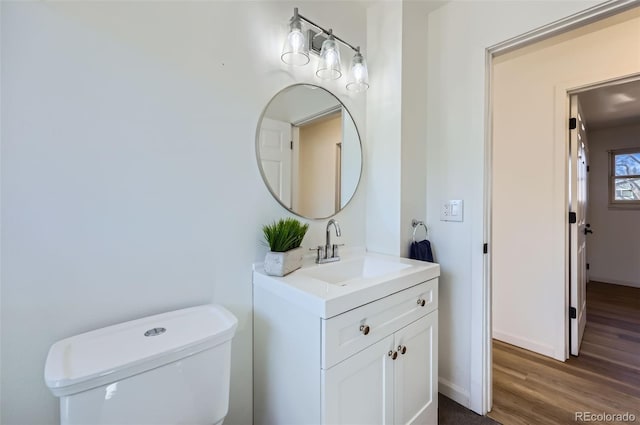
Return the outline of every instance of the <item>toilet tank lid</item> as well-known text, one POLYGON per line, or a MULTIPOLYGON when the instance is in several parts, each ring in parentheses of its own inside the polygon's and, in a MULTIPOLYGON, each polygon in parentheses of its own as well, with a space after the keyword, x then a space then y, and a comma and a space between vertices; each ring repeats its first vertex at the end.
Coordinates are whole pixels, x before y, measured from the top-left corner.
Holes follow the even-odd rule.
POLYGON ((237 318, 226 309, 218 305, 210 304, 173 311, 118 324, 78 335, 58 341, 51 346, 45 365, 45 382, 55 395, 61 396, 113 382, 186 357, 229 341, 234 335, 237 325, 237 318))

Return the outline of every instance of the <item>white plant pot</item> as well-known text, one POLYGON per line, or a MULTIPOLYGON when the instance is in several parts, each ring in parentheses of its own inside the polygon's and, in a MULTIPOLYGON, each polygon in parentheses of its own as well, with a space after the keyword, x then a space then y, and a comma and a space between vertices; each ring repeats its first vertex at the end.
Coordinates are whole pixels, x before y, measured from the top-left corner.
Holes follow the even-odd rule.
POLYGON ((301 268, 303 260, 303 247, 299 247, 285 252, 272 252, 270 251, 266 253, 264 264, 264 270, 268 275, 279 276, 284 276, 300 268, 301 268))

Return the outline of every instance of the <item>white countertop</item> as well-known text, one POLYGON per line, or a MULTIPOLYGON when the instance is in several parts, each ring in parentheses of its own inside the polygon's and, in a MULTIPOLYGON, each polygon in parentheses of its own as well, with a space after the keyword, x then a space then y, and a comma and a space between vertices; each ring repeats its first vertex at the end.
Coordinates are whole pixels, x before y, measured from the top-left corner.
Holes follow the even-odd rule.
POLYGON ((264 271, 260 263, 254 265, 253 282, 254 286, 263 288, 321 317, 326 319, 418 284, 439 277, 440 273, 440 266, 436 263, 430 263, 398 257, 367 252, 363 249, 354 249, 341 251, 341 258, 338 262, 318 265, 313 262, 313 258, 305 258, 305 263, 302 268, 284 277, 269 276, 264 271), (407 265, 401 269, 370 277, 352 279, 336 284, 327 282, 310 276, 314 274, 326 272, 330 267, 356 261, 361 261, 364 257, 373 262, 379 261, 385 264, 393 263, 407 265))

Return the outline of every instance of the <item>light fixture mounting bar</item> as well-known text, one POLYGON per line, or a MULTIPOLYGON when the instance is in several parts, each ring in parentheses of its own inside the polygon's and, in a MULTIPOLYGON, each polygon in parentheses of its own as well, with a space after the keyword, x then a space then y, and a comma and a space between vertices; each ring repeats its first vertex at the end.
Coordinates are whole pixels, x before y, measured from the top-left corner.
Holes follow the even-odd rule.
POLYGON ((355 47, 349 43, 335 35, 332 31, 333 30, 328 30, 315 23, 302 15, 301 16, 298 12, 297 17, 299 18, 303 21, 315 27, 321 31, 323 33, 328 35, 331 34, 335 39, 351 49, 356 52, 357 52, 361 51, 359 47, 355 47))

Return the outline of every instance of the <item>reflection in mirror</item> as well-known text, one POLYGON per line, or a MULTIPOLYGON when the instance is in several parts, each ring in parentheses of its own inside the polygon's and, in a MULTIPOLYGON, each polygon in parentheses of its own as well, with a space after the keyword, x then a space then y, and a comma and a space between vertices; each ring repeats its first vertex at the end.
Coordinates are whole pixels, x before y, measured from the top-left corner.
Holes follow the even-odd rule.
POLYGON ((304 84, 298 84, 286 88, 274 96, 265 109, 258 127, 256 144, 258 163, 265 183, 273 195, 281 204, 294 213, 307 218, 324 218, 332 216, 346 206, 354 194, 359 182, 362 168, 362 156, 360 138, 353 119, 342 103, 331 93, 320 87, 304 84))

